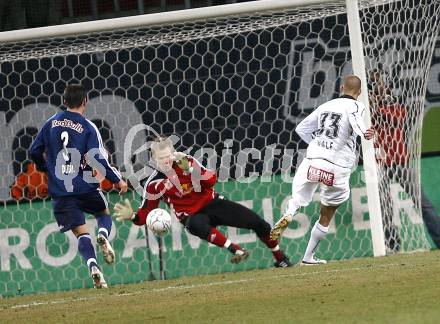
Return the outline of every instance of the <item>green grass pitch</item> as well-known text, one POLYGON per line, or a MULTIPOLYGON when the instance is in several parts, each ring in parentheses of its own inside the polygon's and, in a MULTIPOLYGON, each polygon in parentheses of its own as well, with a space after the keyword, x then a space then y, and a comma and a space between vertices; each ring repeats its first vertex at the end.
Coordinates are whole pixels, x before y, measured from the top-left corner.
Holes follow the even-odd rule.
POLYGON ((326 265, 262 270, 182 278, 173 280, 146 282, 141 284, 116 286, 101 291, 90 289, 0 299, 0 323, 7 323, 201 323, 438 323, 440 316, 439 298, 440 294, 440 251, 405 254, 379 258, 365 258, 348 261, 332 262, 326 265))

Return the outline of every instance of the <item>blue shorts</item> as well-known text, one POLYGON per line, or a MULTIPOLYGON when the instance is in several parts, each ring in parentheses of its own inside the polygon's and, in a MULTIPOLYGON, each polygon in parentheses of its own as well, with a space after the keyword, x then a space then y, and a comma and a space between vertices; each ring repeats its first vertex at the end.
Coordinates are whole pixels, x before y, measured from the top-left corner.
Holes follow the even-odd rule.
POLYGON ((52 204, 55 217, 61 232, 65 232, 73 229, 78 226, 85 224, 85 217, 84 213, 87 213, 97 215, 101 213, 108 208, 107 200, 100 190, 80 195, 52 198, 52 204))

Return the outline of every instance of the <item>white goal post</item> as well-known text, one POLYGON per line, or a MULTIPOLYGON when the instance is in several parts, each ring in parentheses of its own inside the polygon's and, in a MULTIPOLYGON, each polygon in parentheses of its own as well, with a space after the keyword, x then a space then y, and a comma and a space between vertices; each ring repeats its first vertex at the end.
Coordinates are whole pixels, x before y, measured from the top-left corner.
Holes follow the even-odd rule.
MULTIPOLYGON (((374 256, 384 256, 386 253, 384 232, 383 229, 381 206, 379 196, 379 192, 377 166, 374 149, 372 141, 367 141, 361 138, 362 142, 363 155, 365 170, 365 177, 368 196, 368 202, 372 240, 374 256)), ((366 73, 360 22, 358 0, 346 0, 347 11, 352 59, 353 69, 354 74, 360 77, 362 84, 361 94, 359 99, 367 107, 366 111, 365 120, 367 125, 371 125, 370 110, 368 96, 367 80, 366 73)))

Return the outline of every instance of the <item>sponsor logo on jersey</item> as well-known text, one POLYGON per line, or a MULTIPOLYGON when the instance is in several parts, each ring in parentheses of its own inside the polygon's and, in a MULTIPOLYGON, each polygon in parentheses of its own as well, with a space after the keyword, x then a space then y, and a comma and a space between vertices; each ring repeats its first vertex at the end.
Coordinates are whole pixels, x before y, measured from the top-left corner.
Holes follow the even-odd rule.
POLYGON ((68 119, 63 119, 65 120, 52 120, 52 124, 51 126, 52 128, 57 127, 61 127, 70 128, 74 130, 79 133, 81 133, 83 132, 83 128, 82 124, 78 123, 74 123, 74 122, 68 119))
POLYGON ((189 184, 185 183, 181 185, 183 193, 184 194, 188 194, 192 192, 193 190, 193 186, 192 188, 191 184, 189 184))
POLYGON ((308 170, 307 177, 308 180, 314 182, 320 182, 328 186, 333 186, 334 178, 334 173, 333 173, 320 169, 310 166, 308 170))

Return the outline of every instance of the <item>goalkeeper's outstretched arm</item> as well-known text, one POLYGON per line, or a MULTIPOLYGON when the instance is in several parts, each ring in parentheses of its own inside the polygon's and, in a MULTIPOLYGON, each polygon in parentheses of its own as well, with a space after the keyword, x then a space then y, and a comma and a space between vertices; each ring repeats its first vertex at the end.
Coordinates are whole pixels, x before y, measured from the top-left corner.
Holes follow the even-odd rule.
POLYGON ((160 194, 164 187, 161 180, 154 181, 147 181, 144 187, 143 199, 141 204, 137 212, 134 212, 130 202, 127 198, 123 203, 116 203, 114 208, 115 212, 116 220, 120 221, 127 220, 131 220, 135 224, 140 226, 145 224, 148 215, 151 211, 159 206, 161 196, 160 194))

